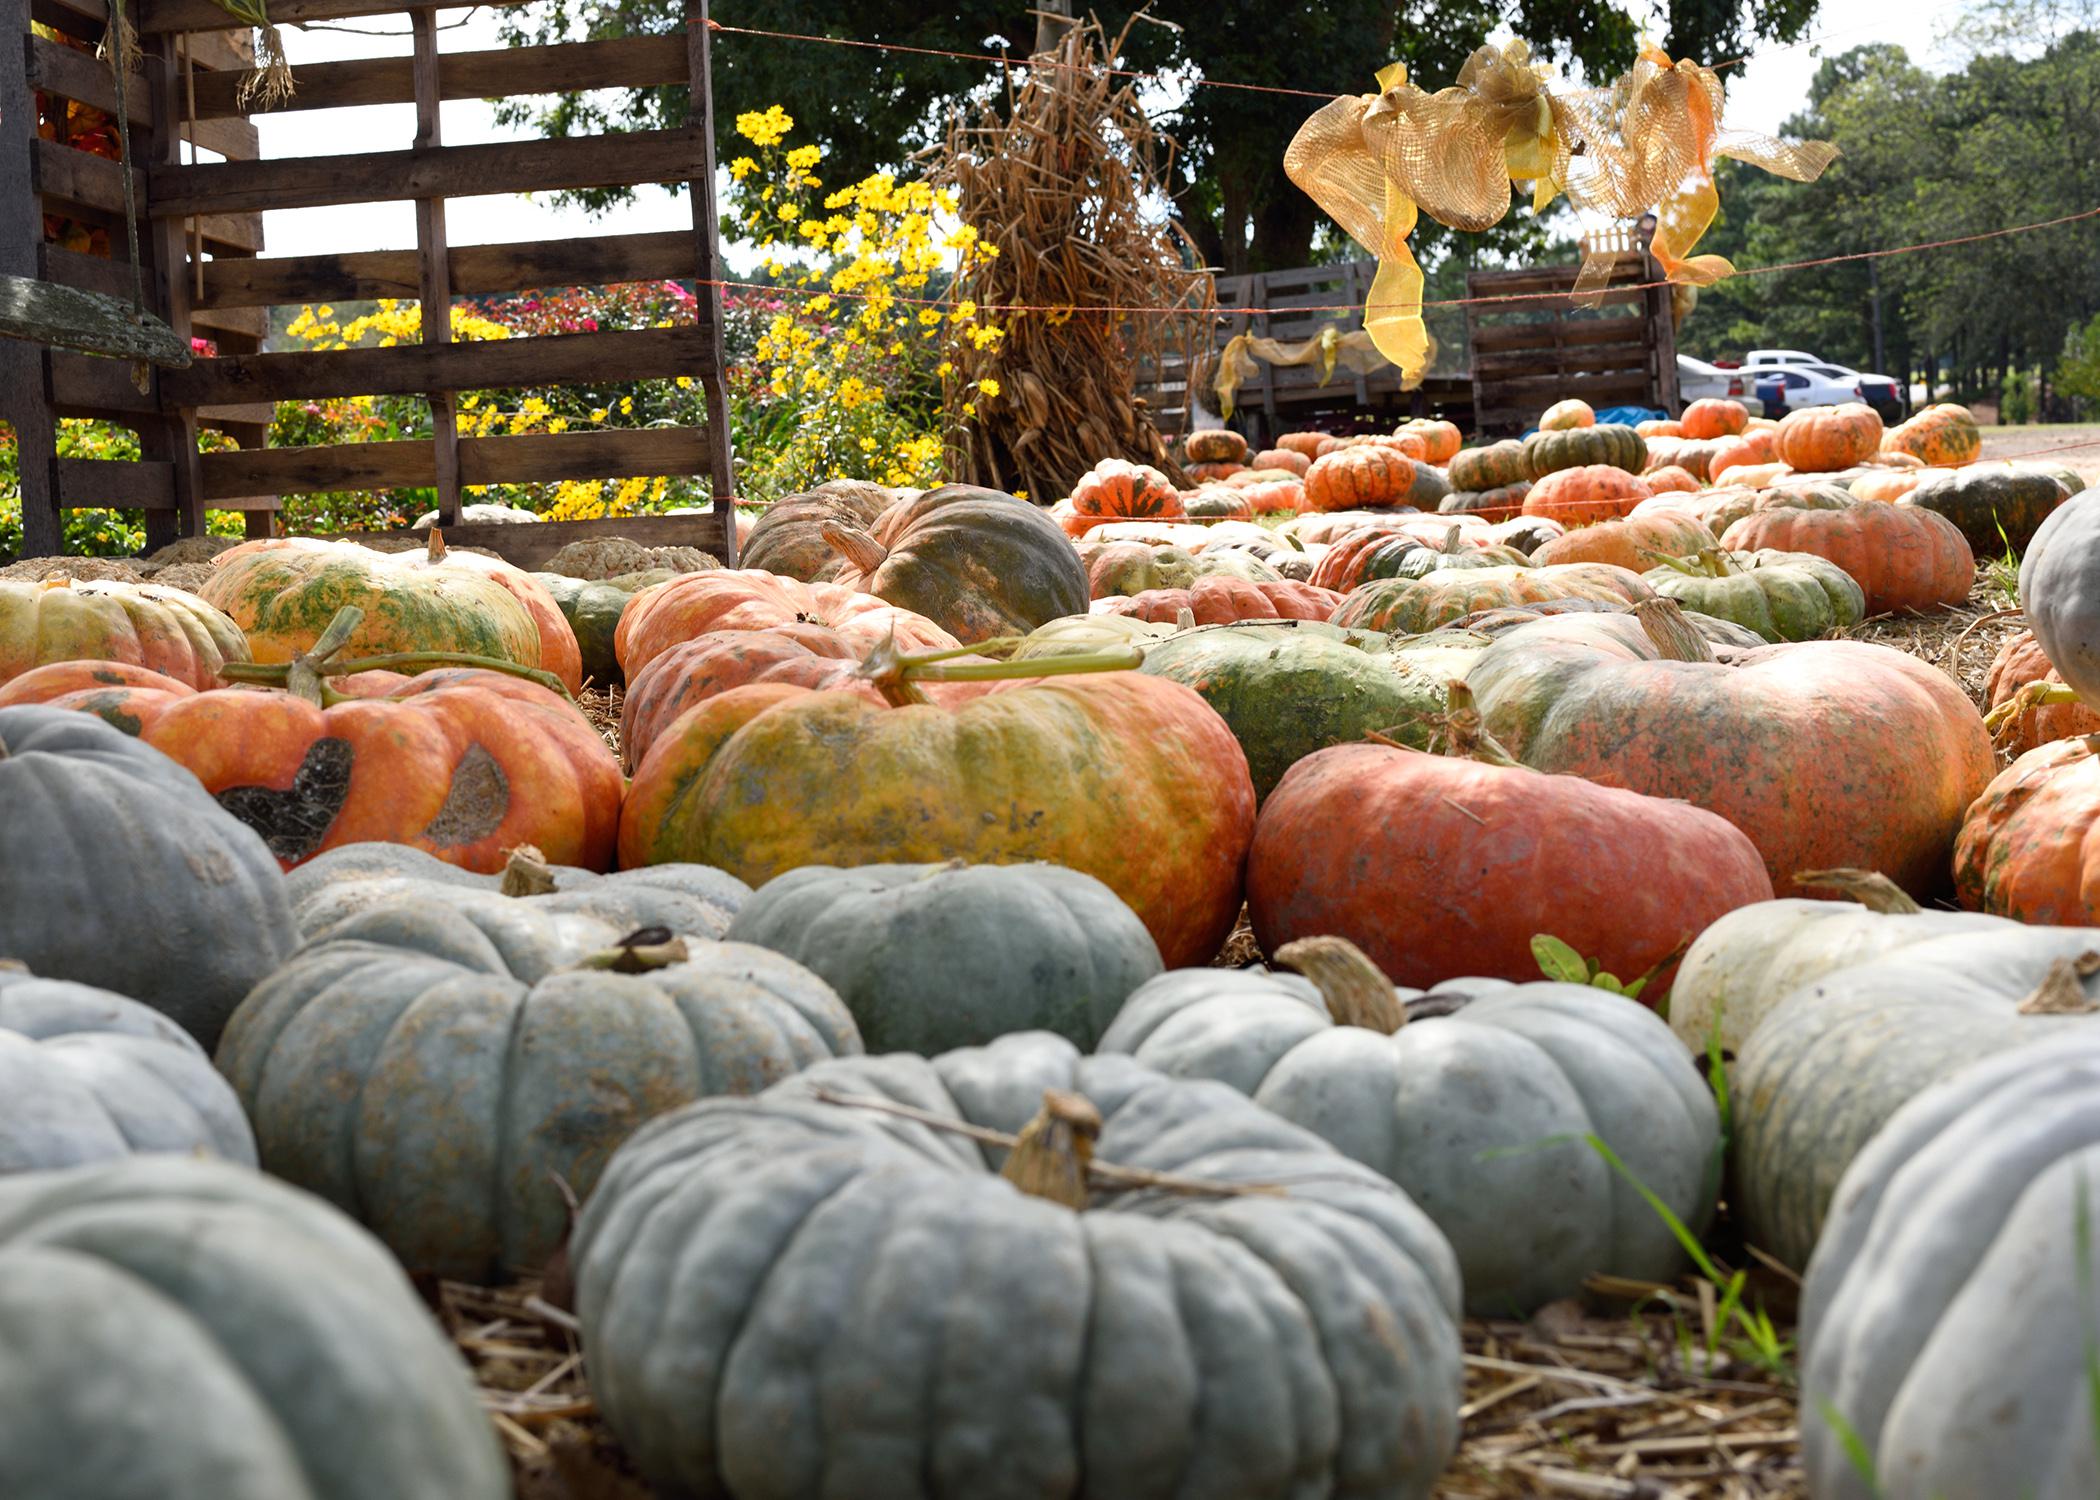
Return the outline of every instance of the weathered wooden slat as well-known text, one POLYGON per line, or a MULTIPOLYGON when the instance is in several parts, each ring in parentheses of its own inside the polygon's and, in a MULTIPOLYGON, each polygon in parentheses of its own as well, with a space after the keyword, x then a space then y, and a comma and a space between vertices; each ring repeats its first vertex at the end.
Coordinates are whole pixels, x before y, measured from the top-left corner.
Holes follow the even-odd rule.
POLYGON ((221 428, 239 426, 267 428, 274 419, 275 407, 270 402, 200 407, 196 414, 201 424, 221 428))
POLYGON ((268 335, 268 316, 262 308, 234 308, 230 309, 193 309, 191 319, 193 330, 202 336, 211 337, 229 333, 238 333, 259 339, 268 335))
MULTIPOLYGON (((1480 295, 1572 289, 1581 270, 1580 264, 1556 265, 1470 272, 1467 278, 1470 295, 1480 295)), ((1643 257, 1635 252, 1622 252, 1612 257, 1609 272, 1613 282, 1635 282, 1645 279, 1643 257)))
POLYGON ((1610 345, 1583 345, 1502 352, 1477 352, 1474 356, 1474 370, 1481 375, 1496 377, 1499 381, 1537 373, 1594 373, 1645 372, 1648 364, 1648 346, 1639 340, 1610 345))
POLYGON ((42 278, 63 285, 128 300, 132 294, 132 278, 128 261, 68 251, 55 244, 47 243, 39 247, 42 278))
MULTIPOLYGON (((54 411, 46 399, 46 351, 21 340, 0 340, 0 418, 8 422, 18 445, 18 488, 25 556, 55 555, 61 547, 54 411)), ((0 274, 34 278, 41 268, 42 219, 34 210, 34 89, 9 57, 0 68, 0 204, 10 205, 10 211, 0 215, 0 274)), ((29 33, 32 13, 28 0, 0 0, 0 36, 14 37, 17 49, 29 33)))
MULTIPOLYGON (((269 15, 280 26, 309 22, 394 14, 415 9, 436 9, 456 5, 458 0, 271 0, 269 15)), ((139 31, 148 35, 175 32, 206 32, 248 29, 245 24, 209 0, 139 0, 139 31)), ((60 0, 71 7, 92 6, 95 14, 101 14, 101 0, 60 0)), ((489 0, 492 9, 524 4, 528 0, 489 0)))
POLYGON ((656 379, 691 373, 704 355, 692 324, 670 328, 551 336, 427 347, 417 346, 251 355, 196 361, 186 369, 161 372, 161 389, 170 405, 192 406, 363 394, 410 394, 435 390, 504 389, 531 385, 656 379))
POLYGON ((1542 318, 1526 322, 1484 323, 1474 330, 1470 340, 1475 351, 1499 352, 1579 345, 1605 345, 1642 340, 1642 322, 1638 317, 1616 316, 1607 318, 1542 318))
MULTIPOLYGON (((652 429, 458 439, 460 479, 465 486, 636 477, 686 477, 705 473, 713 450, 705 428, 652 429)), ((434 446, 428 441, 410 440, 210 454, 203 456, 203 488, 206 499, 265 490, 287 493, 428 486, 436 481, 434 446)))
POLYGON ((154 173, 149 211, 155 217, 303 208, 407 199, 556 191, 689 180, 706 158, 705 143, 695 129, 682 129, 520 141, 322 157, 198 164, 167 168, 154 173))
POLYGON ((172 509, 174 505, 174 468, 172 463, 149 461, 63 459, 57 461, 61 509, 110 508, 172 509))
MULTIPOLYGON (((115 91, 109 67, 89 53, 35 35, 30 39, 29 66, 31 85, 44 92, 86 104, 105 112, 115 112, 115 91)), ((199 145, 232 158, 254 158, 259 148, 259 137, 254 125, 231 110, 224 112, 234 118, 198 120, 195 139, 199 145)), ((127 110, 134 129, 150 125, 150 106, 145 88, 127 89, 127 110)), ((199 77, 200 93, 206 79, 224 83, 229 96, 239 81, 235 75, 207 73, 199 77)))
MULTIPOLYGON (((450 247, 447 255, 454 295, 485 295, 564 285, 596 286, 691 277, 694 273, 693 241, 689 230, 534 242, 450 247)), ((383 251, 320 256, 213 261, 206 264, 203 307, 271 306, 330 300, 419 296, 419 261, 414 251, 383 251)))
POLYGON ((152 394, 141 394, 132 382, 130 362, 72 354, 54 353, 50 354, 53 407, 58 415, 69 417, 98 417, 122 420, 133 415, 154 413, 157 409, 152 394))
POLYGON ((718 226, 715 193, 714 121, 711 82, 711 39, 708 0, 684 0, 689 113, 702 145, 701 162, 688 184, 697 272, 696 321, 705 357, 699 372, 707 424, 714 438, 707 462, 714 511, 724 528, 721 559, 734 567, 737 543, 732 512, 735 483, 724 375, 718 226))
MULTIPOLYGON (((37 186, 51 210, 114 228, 113 240, 122 241, 123 186, 121 164, 41 138, 31 143, 37 186)), ((260 213, 225 214, 207 213, 202 226, 205 249, 214 254, 252 254, 264 245, 260 213)), ((142 211, 147 203, 147 185, 142 174, 134 172, 134 184, 142 211)), ((252 166, 256 163, 206 165, 211 166, 252 166)))
POLYGON ((1649 378, 1645 370, 1605 375, 1567 374, 1547 374, 1532 378, 1495 380, 1487 386, 1488 403, 1497 406, 1509 405, 1528 410, 1534 418, 1549 403, 1558 399, 1578 398, 1596 403, 1600 398, 1615 401, 1644 399, 1649 389, 1649 378))
MULTIPOLYGON (((445 541, 451 546, 484 548, 527 570, 538 570, 562 547, 576 541, 623 537, 649 547, 686 546, 727 559, 724 517, 712 510, 692 513, 603 520, 509 524, 495 523, 466 523, 442 529, 445 541)), ((333 533, 331 539, 365 541, 374 535, 405 536, 421 534, 398 531, 386 533, 333 533)))
MULTIPOLYGON (((644 88, 682 82, 686 75, 684 38, 676 35, 626 38, 538 47, 443 54, 440 65, 439 87, 441 99, 475 99, 604 88, 644 88)), ((375 58, 301 65, 297 70, 297 92, 271 112, 414 102, 411 58, 375 58)), ((239 116, 239 75, 199 75, 196 90, 199 119, 239 116)))

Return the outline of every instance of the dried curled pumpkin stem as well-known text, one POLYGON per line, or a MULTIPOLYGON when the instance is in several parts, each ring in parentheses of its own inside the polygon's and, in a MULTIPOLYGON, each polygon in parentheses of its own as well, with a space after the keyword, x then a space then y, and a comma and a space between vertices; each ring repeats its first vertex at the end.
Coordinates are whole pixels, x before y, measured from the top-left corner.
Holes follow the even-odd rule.
POLYGON ((1103 1124, 1098 1110, 1085 1096, 1070 1091, 1046 1088, 1041 1109, 1021 1131, 999 1174, 1024 1192, 1076 1211, 1084 1210, 1088 1203, 1087 1170, 1103 1124))
POLYGON ((668 967, 687 960, 691 954, 685 940, 665 927, 657 926, 637 930, 621 939, 614 947, 589 954, 564 968, 563 972, 606 971, 627 974, 638 974, 668 967))
POLYGON ((1389 1035, 1398 1031, 1407 1021, 1407 1012, 1388 977, 1362 950, 1348 940, 1337 936, 1316 936, 1285 943, 1273 955, 1275 963, 1299 973, 1315 985, 1336 1024, 1358 1027, 1389 1035))
POLYGON ((1661 660, 1709 664, 1717 660, 1710 645, 1685 616, 1677 601, 1663 596, 1640 601, 1633 606, 1633 613, 1661 660))
POLYGON ((506 851, 506 864, 499 887, 499 893, 505 896, 520 898, 554 893, 557 888, 553 867, 546 862, 543 852, 537 846, 525 844, 506 851))
POLYGON ((1915 914, 1924 909, 1898 885, 1880 872, 1856 868, 1798 871, 1794 878, 1797 885, 1806 888, 1837 890, 1847 898, 1881 914, 1915 914))
POLYGON ((2084 994, 2083 982, 2100 972, 2100 952, 2086 951, 2073 958, 2058 958, 2052 962, 2040 983, 2016 1008, 2021 1015, 2053 1015, 2086 1014, 2100 1009, 2100 1004, 2084 994))
POLYGON ((2027 711, 2050 705, 2080 701, 2077 692, 2067 684, 2038 681, 2027 684, 1984 716, 1985 728, 1995 735, 2027 711))
POLYGON ((1432 752, 1504 767, 1516 767, 1522 764, 1486 729, 1469 686, 1462 680, 1455 679, 1448 683, 1445 713, 1431 718, 1435 728, 1430 747, 1432 752))
POLYGON ((873 536, 865 531, 836 522, 824 521, 819 528, 822 538, 864 577, 872 576, 888 558, 888 552, 873 536))

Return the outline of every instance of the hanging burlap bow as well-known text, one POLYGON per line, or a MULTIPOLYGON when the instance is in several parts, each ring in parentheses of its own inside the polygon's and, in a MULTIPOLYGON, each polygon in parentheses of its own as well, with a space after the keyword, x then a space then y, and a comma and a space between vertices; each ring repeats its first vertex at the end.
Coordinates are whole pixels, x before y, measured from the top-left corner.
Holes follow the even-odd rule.
MULTIPOLYGON (((1404 388, 1418 384, 1427 363, 1427 333, 1421 317, 1423 275, 1406 242, 1420 212, 1456 229, 1479 232, 1500 221, 1509 208, 1511 182, 1531 182, 1533 211, 1541 211, 1562 191, 1584 214, 1631 218, 1656 210, 1655 255, 1671 279, 1702 286, 1733 272, 1723 257, 1688 255, 1719 208, 1710 168, 1715 155, 1733 156, 1796 180, 1813 180, 1835 156, 1836 148, 1820 142, 1794 145, 1765 136, 1719 129, 1723 91, 1712 70, 1649 49, 1611 89, 1554 93, 1523 41, 1473 52, 1454 86, 1430 94, 1411 84, 1399 63, 1379 72, 1380 94, 1334 100, 1306 120, 1285 155, 1286 173, 1380 263, 1366 307, 1365 330, 1380 353, 1402 369, 1404 388)), ((1583 299, 1602 291, 1612 257, 1587 257, 1575 291, 1583 299)))
MULTIPOLYGON (((1319 366, 1321 373, 1319 384, 1325 387, 1340 366, 1356 374, 1371 374, 1391 363, 1376 347, 1368 331, 1328 327, 1312 338, 1292 345, 1246 332, 1233 337, 1222 350, 1212 382, 1221 418, 1231 418, 1239 386, 1259 374, 1257 360, 1276 366, 1319 366)), ((1425 329, 1425 367, 1436 359, 1437 342, 1425 329)), ((1412 383, 1420 384, 1419 371, 1412 383)))

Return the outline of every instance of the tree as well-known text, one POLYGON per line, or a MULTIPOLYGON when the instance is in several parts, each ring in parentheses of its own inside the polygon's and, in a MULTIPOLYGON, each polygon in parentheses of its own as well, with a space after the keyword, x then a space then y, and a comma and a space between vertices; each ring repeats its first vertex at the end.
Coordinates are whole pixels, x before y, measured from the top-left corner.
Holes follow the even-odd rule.
MULTIPOLYGON (((1503 22, 1575 78, 1607 81, 1632 62, 1639 39, 1634 5, 1579 0, 1311 0, 1261 7, 1204 0, 1155 0, 1133 31, 1126 66, 1170 75, 1324 94, 1370 91, 1376 69, 1396 57, 1425 88, 1451 84, 1467 55, 1503 22)), ((808 0, 772 0, 760 13, 765 29, 972 55, 966 59, 724 34, 714 48, 718 128, 727 133, 738 113, 781 104, 826 151, 828 172, 842 182, 897 164, 933 138, 946 113, 998 79, 975 55, 1004 47, 1018 59, 1033 43, 1036 23, 1027 0, 858 0, 851 6, 808 0)), ((1307 264, 1324 218, 1282 173, 1284 149, 1317 101, 1297 94, 1189 86, 1156 122, 1180 144, 1173 207, 1208 262, 1230 273, 1307 264)), ((1666 0, 1666 51, 1720 61, 1761 40, 1792 40, 1814 16, 1819 0, 1666 0)), ((678 0, 541 0, 505 15, 505 35, 514 43, 669 33, 685 24, 678 0)), ((500 117, 558 135, 590 130, 667 127, 683 122, 686 91, 674 87, 624 92, 613 100, 566 95, 545 106, 511 100, 500 117)), ((1535 244, 1539 231, 1514 215, 1503 242, 1535 244)), ((1093 7, 1112 31, 1130 16, 1130 5, 1093 7)), ((1422 245, 1433 254, 1440 237, 1425 223, 1422 245)))

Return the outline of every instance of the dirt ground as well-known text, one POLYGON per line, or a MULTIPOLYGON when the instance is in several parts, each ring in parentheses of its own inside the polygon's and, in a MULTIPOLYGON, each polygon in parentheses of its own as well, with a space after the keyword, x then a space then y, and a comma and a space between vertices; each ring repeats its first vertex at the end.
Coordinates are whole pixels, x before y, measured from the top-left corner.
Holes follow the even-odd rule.
POLYGON ((2076 471, 2091 484, 2100 484, 2100 423, 2086 423, 1982 428, 1983 458, 1987 460, 2045 456, 2076 471))

